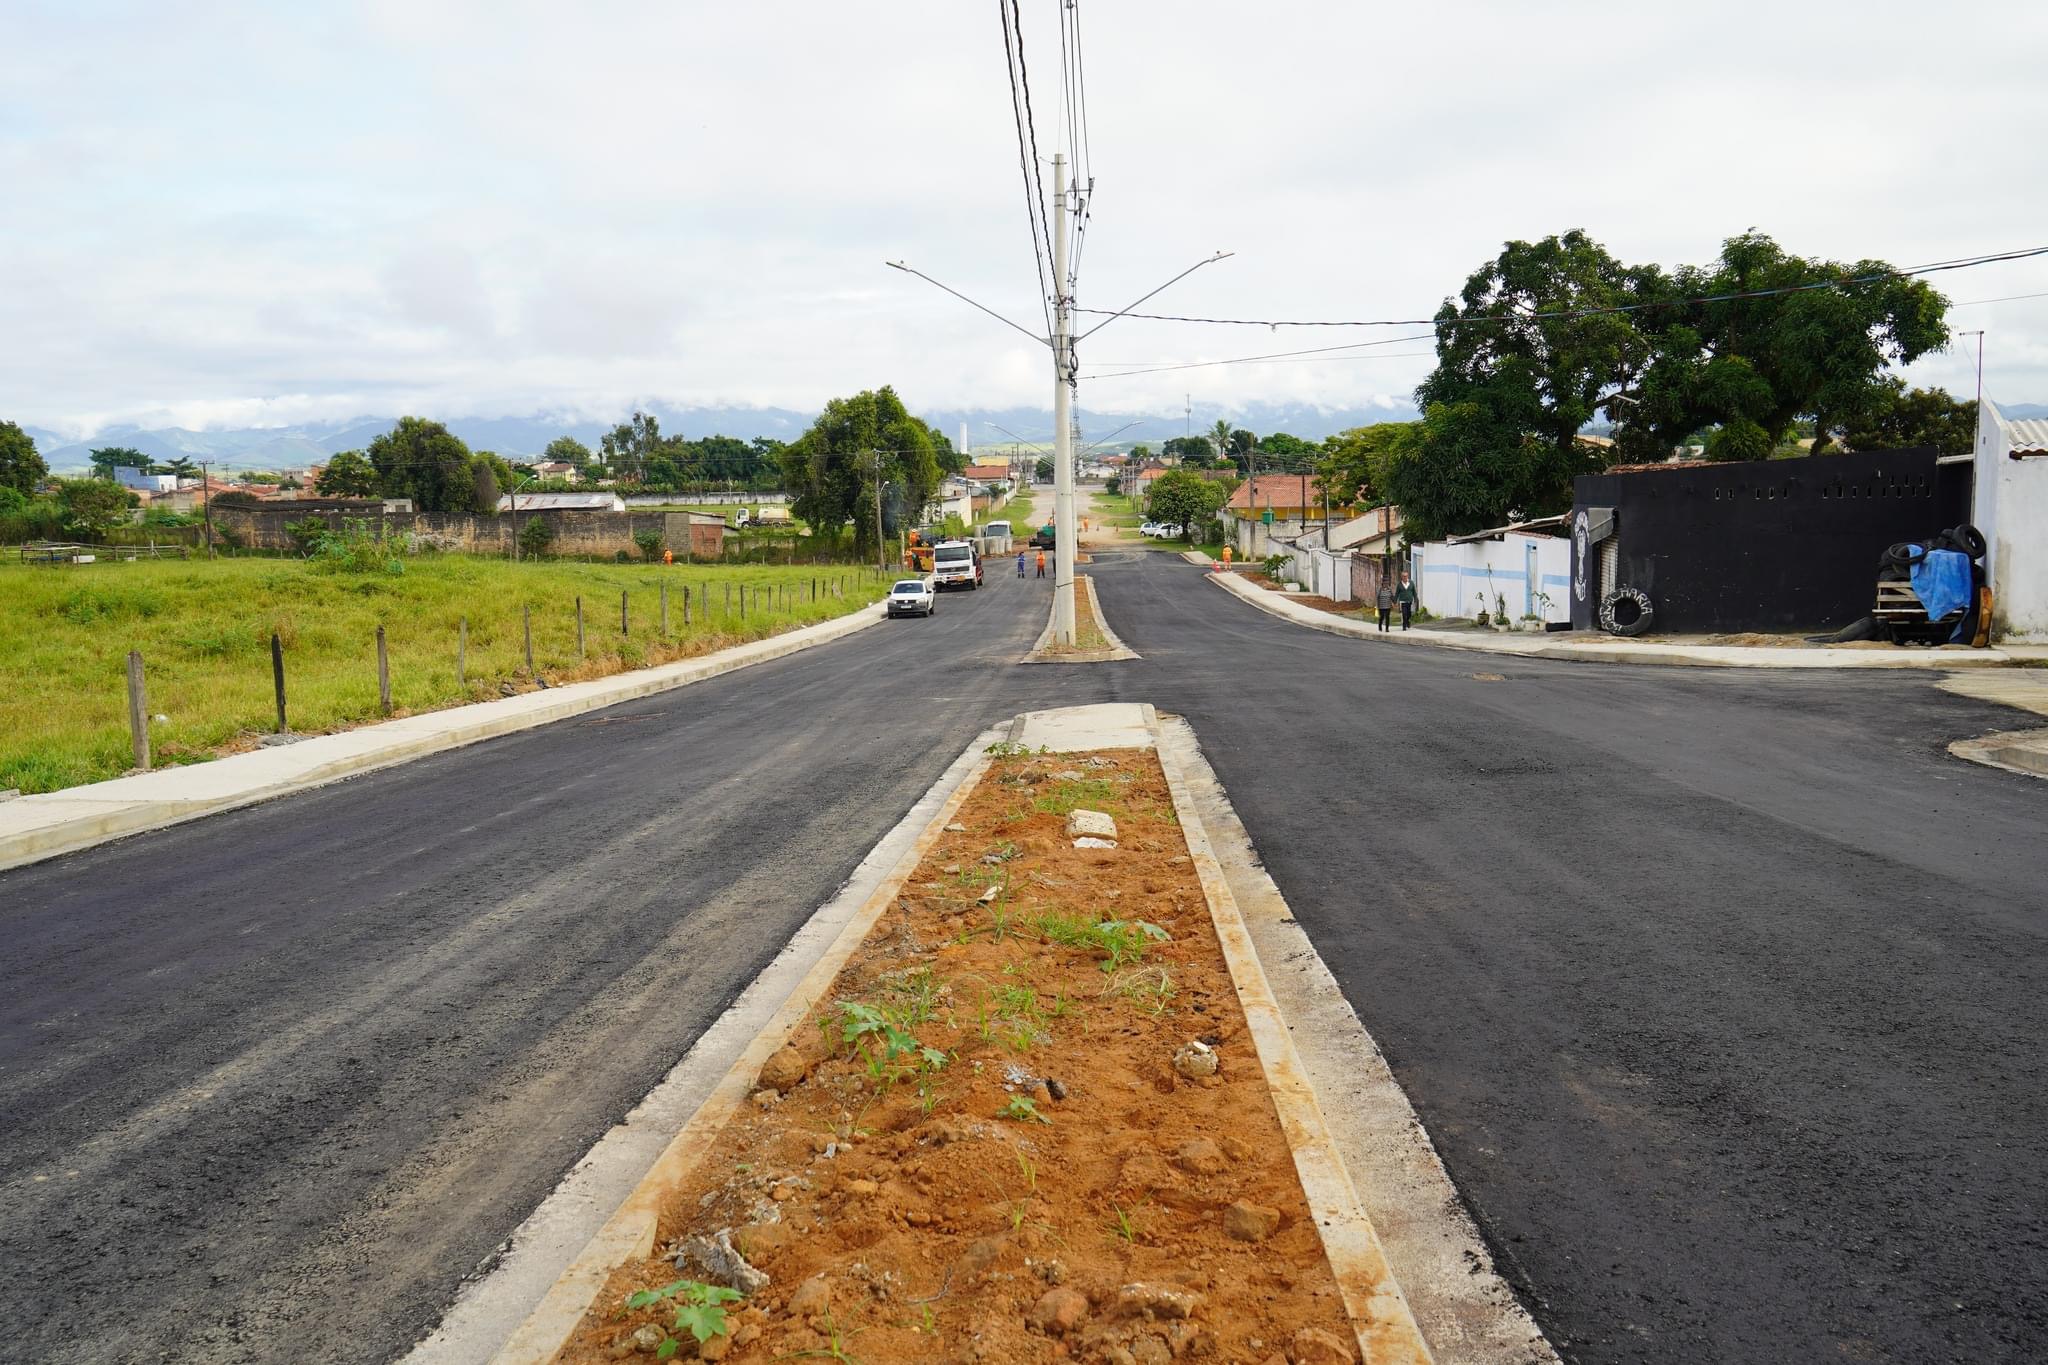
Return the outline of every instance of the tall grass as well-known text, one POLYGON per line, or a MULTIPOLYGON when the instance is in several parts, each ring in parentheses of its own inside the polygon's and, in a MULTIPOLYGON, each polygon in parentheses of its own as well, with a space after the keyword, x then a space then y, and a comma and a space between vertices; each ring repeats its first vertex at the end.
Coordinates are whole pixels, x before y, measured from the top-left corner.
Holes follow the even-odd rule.
POLYGON ((552 684, 678 659, 837 616, 879 599, 890 581, 871 569, 773 565, 683 566, 521 562, 459 556, 421 556, 405 560, 402 575, 328 573, 301 561, 256 560, 114 563, 44 568, 0 565, 0 785, 38 793, 117 776, 130 764, 124 668, 129 649, 144 654, 151 724, 156 763, 191 763, 250 746, 274 725, 269 640, 275 630, 284 646, 290 727, 311 734, 379 719, 374 637, 379 623, 386 628, 395 712, 402 714, 497 696, 505 682, 527 688, 520 612, 531 608, 535 667, 552 684), (466 684, 456 683, 458 622, 468 621, 466 684), (669 635, 659 635, 659 588, 670 587, 669 635), (582 597, 587 652, 577 656, 574 609, 582 597), (620 632, 620 591, 628 593, 630 631, 620 632), (788 605, 769 605, 772 589, 787 589, 788 605), (689 588, 691 625, 685 630, 682 595, 689 588), (747 614, 740 616, 740 586, 747 589, 747 614))

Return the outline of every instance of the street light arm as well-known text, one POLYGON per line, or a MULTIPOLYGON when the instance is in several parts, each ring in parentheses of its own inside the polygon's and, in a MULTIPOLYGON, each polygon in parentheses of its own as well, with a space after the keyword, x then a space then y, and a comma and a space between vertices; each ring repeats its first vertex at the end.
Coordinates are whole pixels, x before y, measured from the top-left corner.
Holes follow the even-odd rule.
POLYGON ((1002 315, 916 269, 897 261, 884 262, 890 267, 916 276, 1025 335, 1040 345, 1050 346, 1049 340, 1036 334, 1002 315))
POLYGON ((1195 271, 1209 264, 1217 263, 1234 255, 1234 253, 1219 251, 1210 257, 1197 262, 1156 288, 1101 321, 1078 337, 1074 338, 1075 342, 1085 339, 1113 321, 1134 309, 1195 271))

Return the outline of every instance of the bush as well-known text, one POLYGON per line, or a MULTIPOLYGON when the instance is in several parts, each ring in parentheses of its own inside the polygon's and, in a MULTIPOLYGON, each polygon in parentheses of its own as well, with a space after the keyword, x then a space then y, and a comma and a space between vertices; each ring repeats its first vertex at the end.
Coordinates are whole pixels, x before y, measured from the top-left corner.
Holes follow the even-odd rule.
POLYGON ((317 517, 308 517, 296 522, 288 523, 283 529, 301 555, 310 556, 319 551, 328 534, 328 527, 324 519, 317 517))
POLYGON ((551 526, 544 520, 536 516, 530 518, 520 529, 518 535, 518 546, 522 553, 532 557, 545 556, 555 537, 551 526))
POLYGON ((409 547, 399 538, 384 539, 374 534, 365 519, 347 519, 339 532, 330 531, 323 525, 317 553, 313 561, 315 568, 324 572, 361 574, 384 573, 402 576, 405 566, 397 556, 409 547))
POLYGON ((634 533, 633 539, 643 558, 650 561, 659 559, 664 547, 663 537, 660 533, 650 530, 642 530, 634 533))

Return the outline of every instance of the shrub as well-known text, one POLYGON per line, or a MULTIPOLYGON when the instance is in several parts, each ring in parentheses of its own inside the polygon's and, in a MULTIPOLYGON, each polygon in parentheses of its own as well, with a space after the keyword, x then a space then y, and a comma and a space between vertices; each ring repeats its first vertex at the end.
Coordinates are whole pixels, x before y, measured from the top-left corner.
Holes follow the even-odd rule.
POLYGON ((538 517, 531 517, 518 532, 518 544, 521 552, 529 556, 538 557, 546 554, 554 539, 552 527, 544 520, 538 517))
POLYGON ((311 556, 319 551, 328 534, 328 527, 324 519, 317 517, 308 517, 296 522, 288 523, 284 529, 301 556, 311 556))
POLYGON ((634 533, 633 539, 643 558, 650 561, 658 559, 664 548, 663 538, 660 533, 650 530, 642 530, 634 533))
POLYGON ((363 574, 386 573, 400 576, 404 571, 403 562, 396 556, 407 547, 395 538, 387 540, 374 534, 366 520, 352 518, 344 521, 342 529, 338 532, 323 529, 313 567, 326 572, 363 574))

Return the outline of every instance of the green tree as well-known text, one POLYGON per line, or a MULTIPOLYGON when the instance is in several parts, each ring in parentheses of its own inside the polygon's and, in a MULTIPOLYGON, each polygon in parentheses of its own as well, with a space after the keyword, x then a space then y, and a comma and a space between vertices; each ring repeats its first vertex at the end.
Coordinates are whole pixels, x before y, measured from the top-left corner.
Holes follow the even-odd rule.
POLYGON ((151 462, 141 451, 130 447, 104 447, 91 450, 89 456, 95 477, 112 480, 115 468, 149 469, 151 462))
POLYGON ((160 475, 169 475, 181 478, 196 477, 199 473, 199 466, 188 457, 181 456, 171 460, 154 464, 149 467, 148 473, 160 475))
POLYGON ((382 480, 377 469, 361 451, 350 450, 337 453, 327 461, 315 483, 315 491, 324 497, 369 497, 379 493, 382 480))
POLYGON ((1903 381, 1892 376, 1873 394, 1869 406, 1846 425, 1842 441, 1853 450, 1881 450, 1933 446, 1944 455, 1969 455, 1975 450, 1978 414, 1976 400, 1957 400, 1942 389, 1907 389, 1903 381))
POLYGON ((12 421, 0 422, 0 489, 11 489, 26 498, 33 496, 49 471, 38 451, 33 438, 12 421))
POLYGON ((591 462, 592 454, 589 448, 578 439, 565 434, 552 440, 545 449, 543 455, 543 462, 562 462, 570 464, 580 471, 591 462))
POLYGON ((470 509, 478 516, 496 516, 501 495, 501 486, 497 471, 503 464, 502 460, 485 459, 480 456, 475 461, 473 467, 473 489, 470 509))
POLYGON ((1206 524, 1219 511, 1228 495, 1222 483, 1202 478, 1185 469, 1173 469, 1154 479, 1146 493, 1146 513, 1155 521, 1181 525, 1185 534, 1191 541, 1197 528, 1206 524))
POLYGON ((1504 524, 1517 516, 1569 506, 1569 482, 1556 476, 1552 451, 1537 438, 1499 420, 1476 400, 1462 403, 1429 405, 1410 442, 1403 443, 1388 466, 1384 496, 1401 507, 1405 529, 1411 541, 1430 540, 1504 524))
POLYGON ((1228 455, 1232 448, 1233 429, 1227 420, 1219 418, 1206 435, 1216 454, 1228 455))
POLYGON ((1711 266, 1680 268, 1670 279, 1671 297, 1682 301, 1655 310, 1643 326, 1655 326, 1653 358, 1641 377, 1640 400, 1616 435, 1624 450, 1662 452, 1700 427, 1711 427, 1706 454, 1716 460, 1764 459, 1803 416, 1814 420, 1817 453, 1828 448, 1834 428, 1883 404, 1891 384, 1886 367, 1910 362, 1947 344, 1946 299, 1924 281, 1902 276, 1880 260, 1840 263, 1789 255, 1767 235, 1753 231, 1724 241, 1719 259, 1711 266))
POLYGON ((892 509, 897 521, 921 516, 941 478, 929 426, 910 414, 892 388, 888 387, 831 400, 806 433, 781 451, 782 482, 792 493, 792 513, 815 527, 835 532, 851 522, 857 551, 864 554, 876 548, 873 507, 878 478, 882 485, 886 524, 892 509))
POLYGON ((1419 423, 1394 422, 1347 429, 1328 438, 1314 463, 1319 478, 1329 490, 1333 501, 1357 501, 1370 505, 1383 501, 1392 463, 1411 449, 1419 433, 1419 423))
POLYGON ((1276 432, 1258 441, 1257 446, 1260 451, 1276 458, 1287 459, 1293 458, 1308 459, 1317 455, 1321 448, 1289 433, 1276 432))
POLYGON ((89 539, 97 540, 129 520, 128 512, 139 502, 134 493, 100 477, 59 481, 58 498, 66 526, 89 539))
POLYGON ((1186 436, 1167 439, 1162 448, 1162 453, 1171 457, 1178 457, 1184 462, 1205 465, 1215 456, 1215 449, 1206 436, 1186 436))
POLYGON ((1056 473, 1056 469, 1053 459, 1049 456, 1043 456, 1038 458, 1034 466, 1034 476, 1036 481, 1041 483, 1052 481, 1056 473))
POLYGON ((1129 459, 1133 465, 1139 465, 1152 457, 1152 451, 1148 444, 1140 442, 1134 444, 1129 452, 1129 459))
POLYGON ((618 424, 600 439, 601 460, 617 480, 637 482, 645 480, 651 460, 661 456, 672 458, 681 453, 680 442, 663 440, 657 419, 654 415, 635 411, 629 421, 618 424))
POLYGON ((473 458, 467 446, 441 423, 409 416, 400 418, 393 431, 371 440, 366 453, 376 471, 386 496, 411 498, 417 511, 439 513, 462 513, 472 510, 477 490, 473 458))

